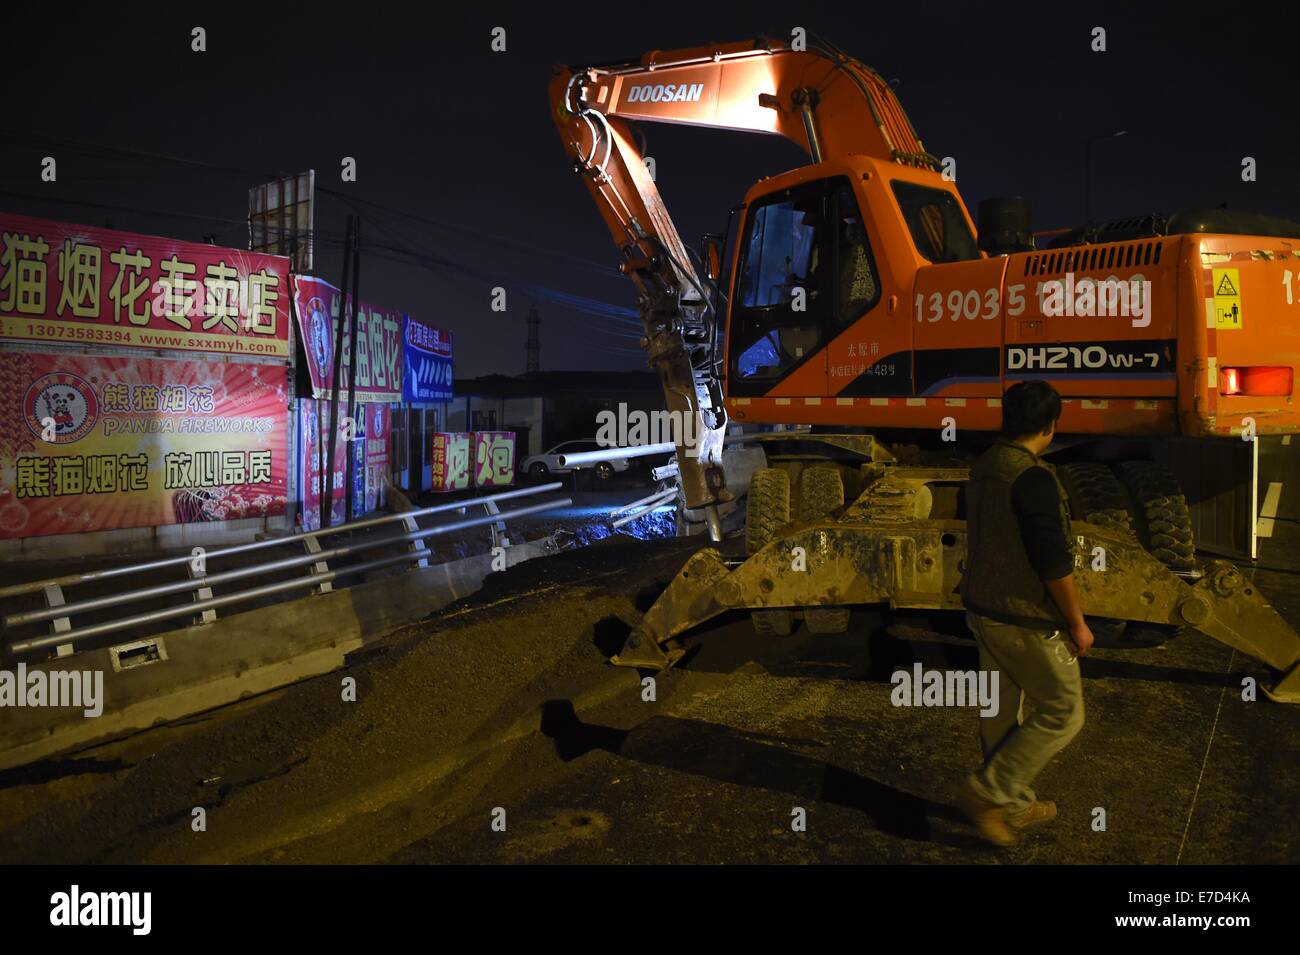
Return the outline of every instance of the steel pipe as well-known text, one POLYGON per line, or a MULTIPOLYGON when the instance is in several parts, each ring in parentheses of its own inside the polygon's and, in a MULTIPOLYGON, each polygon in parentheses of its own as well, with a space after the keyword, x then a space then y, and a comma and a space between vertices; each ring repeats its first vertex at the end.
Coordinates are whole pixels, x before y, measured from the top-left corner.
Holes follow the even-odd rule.
POLYGON ((610 517, 614 517, 640 507, 650 505, 668 497, 675 496, 679 492, 676 487, 661 489, 639 500, 629 503, 610 512, 610 517))
MULTIPOLYGON (((557 456, 557 464, 562 467, 580 467, 603 461, 627 459, 657 454, 674 453, 678 450, 676 444, 669 442, 656 444, 606 448, 596 451, 557 456)), ((743 443, 753 440, 764 433, 745 433, 726 435, 723 439, 723 445, 743 443)))
POLYGON ((671 453, 676 452, 676 445, 672 443, 659 443, 661 444, 607 448, 596 451, 557 456, 557 462, 560 467, 579 467, 604 461, 619 460, 658 454, 671 453))

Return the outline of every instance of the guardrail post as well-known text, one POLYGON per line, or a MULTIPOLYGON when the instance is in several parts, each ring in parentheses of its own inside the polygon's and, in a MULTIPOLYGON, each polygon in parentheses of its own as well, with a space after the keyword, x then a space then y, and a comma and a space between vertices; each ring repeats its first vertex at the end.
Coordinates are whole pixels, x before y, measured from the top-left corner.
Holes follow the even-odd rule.
MULTIPOLYGON (((66 601, 61 588, 58 584, 48 584, 43 587, 43 593, 47 607, 53 608, 64 605, 66 601)), ((64 616, 55 618, 51 622, 51 633, 55 635, 71 631, 70 617, 64 616)), ((54 656, 59 657, 71 656, 74 651, 74 646, 70 643, 58 645, 55 649, 54 656)))
MULTIPOLYGON (((214 622, 217 618, 216 609, 208 608, 195 615, 193 619, 193 626, 199 626, 214 622)), ((193 591, 191 599, 195 601, 205 600, 213 598, 213 593, 210 587, 201 587, 193 591)), ((206 572, 206 564, 202 573, 195 571, 195 561, 186 563, 187 574, 192 580, 204 576, 206 572)))
MULTIPOLYGON (((319 553, 322 549, 317 537, 311 536, 303 539, 306 551, 310 554, 319 553)), ((325 560, 318 560, 310 566, 309 574, 313 576, 328 573, 330 568, 325 560)), ((313 588, 313 593, 318 594, 330 593, 333 589, 331 582, 325 581, 313 588)))
MULTIPOLYGON (((413 554, 421 555, 414 565, 421 568, 429 566, 428 560, 429 552, 423 538, 409 543, 408 550, 413 554)), ((402 522, 403 526, 408 533, 414 533, 420 529, 416 520, 412 517, 405 517, 402 522)))
MULTIPOLYGON (((491 546, 495 549, 498 545, 507 547, 511 545, 506 529, 505 520, 499 520, 488 525, 491 537, 491 546), (499 533, 502 539, 497 538, 499 533)), ((484 504, 486 512, 490 515, 497 515, 501 513, 494 500, 486 500, 484 504)))

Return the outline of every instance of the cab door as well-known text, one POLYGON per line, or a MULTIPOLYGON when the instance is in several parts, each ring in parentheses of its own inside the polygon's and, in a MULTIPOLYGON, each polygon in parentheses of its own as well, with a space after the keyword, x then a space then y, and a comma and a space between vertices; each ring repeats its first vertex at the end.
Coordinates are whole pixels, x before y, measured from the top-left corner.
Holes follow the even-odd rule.
POLYGON ((727 336, 728 392, 733 396, 824 396, 827 392, 825 343, 834 293, 832 276, 834 248, 831 220, 833 205, 826 179, 774 191, 753 203, 749 208, 741 234, 727 336))

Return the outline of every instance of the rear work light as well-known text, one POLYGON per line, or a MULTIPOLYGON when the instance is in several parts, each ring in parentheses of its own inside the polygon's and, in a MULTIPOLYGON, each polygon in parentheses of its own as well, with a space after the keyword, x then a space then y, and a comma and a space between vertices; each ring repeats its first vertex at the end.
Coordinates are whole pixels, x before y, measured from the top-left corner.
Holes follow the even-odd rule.
POLYGON ((1256 366, 1226 367, 1221 369, 1221 393, 1225 395, 1237 395, 1259 397, 1290 396, 1293 391, 1293 369, 1289 367, 1256 366))

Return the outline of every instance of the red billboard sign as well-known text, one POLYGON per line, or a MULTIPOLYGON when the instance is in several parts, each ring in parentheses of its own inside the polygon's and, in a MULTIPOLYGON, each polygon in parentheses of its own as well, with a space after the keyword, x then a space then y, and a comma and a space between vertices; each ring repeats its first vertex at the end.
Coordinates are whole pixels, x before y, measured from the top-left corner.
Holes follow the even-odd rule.
POLYGON ((0 363, 0 539, 280 515, 286 506, 288 459, 286 400, 287 370, 283 365, 142 359, 133 357, 9 352, 0 363))
MULTIPOLYGON (((357 370, 355 394, 358 402, 401 402, 404 367, 402 313, 390 311, 362 302, 357 314, 357 370)), ((332 391, 336 329, 342 310, 343 294, 329 283, 317 278, 294 275, 295 306, 315 398, 328 397, 332 391)), ((350 321, 343 326, 340 394, 345 396, 348 388, 350 353, 350 321)))
POLYGON ((489 488, 510 486, 515 480, 515 432, 439 433, 432 434, 431 475, 431 489, 435 491, 463 490, 472 486, 489 488))
MULTIPOLYGON (((353 460, 353 519, 385 505, 389 465, 389 434, 391 430, 391 411, 387 404, 358 405, 358 415, 351 427, 341 429, 335 439, 333 489, 330 512, 332 527, 345 522, 347 461, 350 453, 353 460)), ((302 505, 300 522, 306 530, 320 527, 321 465, 328 452, 330 402, 303 398, 299 403, 299 434, 301 438, 300 487, 302 505)), ((341 423, 347 419, 340 414, 341 423)))
POLYGON ((0 213, 0 339, 56 344, 121 346, 284 358, 289 356, 289 260, 283 257, 0 213))
MULTIPOLYGON (((330 425, 329 421, 330 403, 301 398, 299 402, 299 433, 301 441, 300 468, 300 491, 302 502, 300 522, 304 529, 320 528, 322 463, 328 452, 330 425)), ((335 439, 330 517, 331 527, 344 523, 346 467, 350 444, 341 433, 335 439)))
POLYGON ((460 490, 470 487, 473 480, 471 456, 473 452, 472 436, 467 433, 434 433, 431 437, 431 483, 433 491, 445 491, 460 490))

